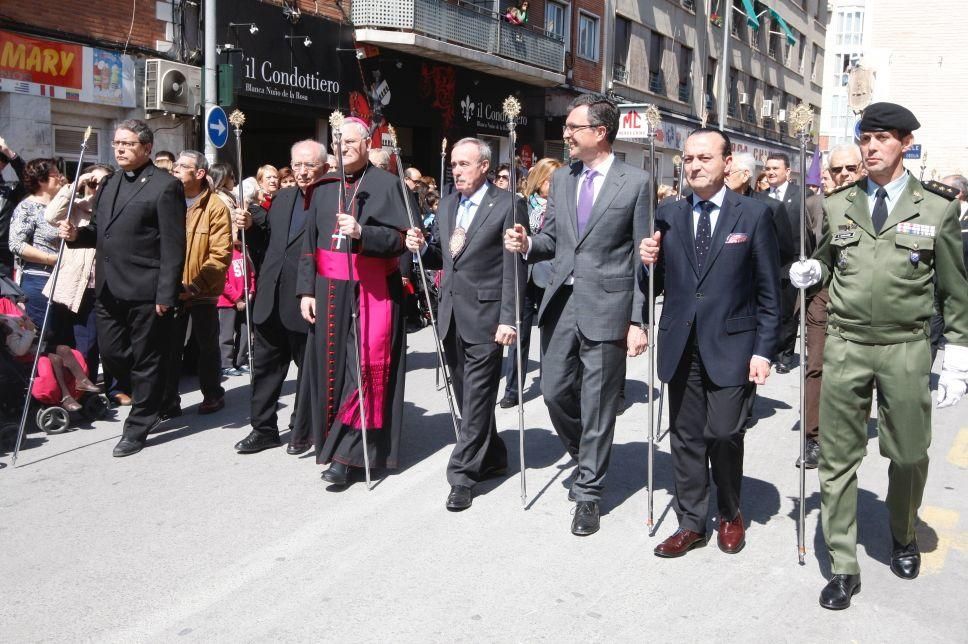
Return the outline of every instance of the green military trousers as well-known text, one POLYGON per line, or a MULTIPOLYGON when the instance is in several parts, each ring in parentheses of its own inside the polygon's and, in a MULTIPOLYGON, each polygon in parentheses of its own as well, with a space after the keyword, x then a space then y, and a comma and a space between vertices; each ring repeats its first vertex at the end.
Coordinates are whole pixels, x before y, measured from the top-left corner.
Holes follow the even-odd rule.
POLYGON ((912 342, 883 345, 860 344, 832 334, 827 337, 824 355, 824 374, 820 402, 821 452, 819 464, 822 527, 834 574, 856 574, 860 572, 856 555, 857 527, 857 471, 867 450, 867 425, 875 384, 878 396, 878 440, 881 454, 890 460, 887 500, 891 530, 898 543, 906 545, 914 539, 915 520, 921 503, 928 470, 928 449, 931 438, 931 403, 929 383, 931 365, 929 340, 923 336, 912 342))

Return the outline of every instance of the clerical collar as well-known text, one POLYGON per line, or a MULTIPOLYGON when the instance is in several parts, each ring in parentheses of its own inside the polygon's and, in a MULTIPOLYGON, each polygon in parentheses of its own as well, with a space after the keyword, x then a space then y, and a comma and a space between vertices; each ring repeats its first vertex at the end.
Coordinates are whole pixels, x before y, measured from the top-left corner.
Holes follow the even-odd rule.
POLYGON ((347 172, 345 173, 346 183, 354 183, 362 177, 366 172, 369 166, 369 162, 354 173, 347 172))
POLYGON ((128 171, 127 170, 123 172, 124 176, 129 180, 133 180, 137 178, 150 164, 150 162, 134 170, 128 171))

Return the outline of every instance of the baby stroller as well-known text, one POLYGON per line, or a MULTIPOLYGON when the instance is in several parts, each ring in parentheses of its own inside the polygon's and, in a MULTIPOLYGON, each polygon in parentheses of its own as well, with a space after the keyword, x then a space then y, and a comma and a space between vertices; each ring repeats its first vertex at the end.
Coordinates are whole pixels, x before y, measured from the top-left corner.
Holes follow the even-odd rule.
MULTIPOLYGON (((18 422, 23 412, 33 357, 33 349, 22 355, 13 355, 6 344, 8 329, 4 325, 0 353, 0 411, 4 420, 0 433, 7 433, 12 425, 14 435, 19 427, 18 422)), ((42 355, 38 362, 36 376, 32 385, 28 417, 33 419, 37 428, 49 434, 63 433, 71 428, 71 413, 61 405, 63 395, 54 373, 53 365, 47 355, 42 355)), ((96 394, 79 390, 71 373, 64 369, 63 377, 67 388, 71 394, 82 406, 78 414, 87 420, 96 420, 104 418, 108 410, 108 399, 102 394, 96 394)), ((14 303, 24 300, 22 291, 13 283, 4 278, 0 292, 7 318, 19 315, 19 310, 14 303)), ((87 367, 82 354, 75 350, 70 351, 85 372, 87 367)))

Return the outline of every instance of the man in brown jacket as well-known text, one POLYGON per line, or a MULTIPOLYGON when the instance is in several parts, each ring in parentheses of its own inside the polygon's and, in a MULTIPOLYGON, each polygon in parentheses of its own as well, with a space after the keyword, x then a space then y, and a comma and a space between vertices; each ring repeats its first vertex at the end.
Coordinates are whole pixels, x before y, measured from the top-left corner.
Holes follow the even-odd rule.
POLYGON ((198 410, 198 414, 210 414, 224 408, 224 390, 221 385, 221 364, 218 340, 219 323, 216 302, 224 287, 226 272, 232 258, 232 245, 230 211, 211 190, 207 179, 208 165, 206 157, 195 150, 182 151, 173 167, 173 173, 183 184, 187 206, 186 223, 186 248, 179 307, 171 333, 171 343, 162 366, 165 373, 162 418, 167 419, 182 415, 178 386, 188 321, 192 321, 192 332, 198 352, 197 369, 203 400, 198 410))

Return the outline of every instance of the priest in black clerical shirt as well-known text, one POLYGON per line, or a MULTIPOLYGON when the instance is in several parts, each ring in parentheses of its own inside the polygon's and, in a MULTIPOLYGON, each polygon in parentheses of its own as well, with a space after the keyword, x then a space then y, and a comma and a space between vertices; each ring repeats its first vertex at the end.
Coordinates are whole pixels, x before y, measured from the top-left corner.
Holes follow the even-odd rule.
POLYGON ((127 119, 118 125, 112 144, 116 161, 120 169, 104 182, 96 197, 91 223, 79 229, 66 221, 61 224, 61 233, 71 247, 96 247, 96 322, 99 346, 106 371, 116 375, 130 375, 132 406, 124 424, 123 436, 112 453, 119 458, 139 452, 144 446, 148 434, 158 423, 162 389, 160 363, 169 321, 169 309, 177 304, 184 262, 186 206, 182 183, 166 172, 158 170, 150 163, 154 134, 144 121, 127 119))

